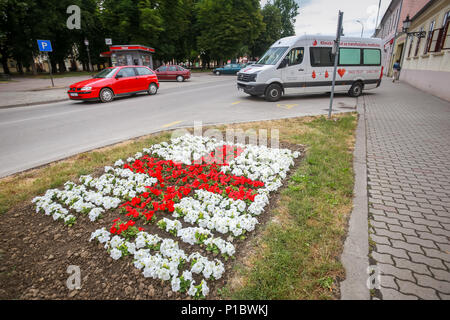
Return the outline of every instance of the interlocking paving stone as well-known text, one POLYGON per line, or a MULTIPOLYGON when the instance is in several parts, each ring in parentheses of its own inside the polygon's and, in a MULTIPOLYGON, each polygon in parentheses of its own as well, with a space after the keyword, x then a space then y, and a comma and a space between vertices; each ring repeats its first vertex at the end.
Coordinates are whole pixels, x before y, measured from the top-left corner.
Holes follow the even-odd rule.
POLYGON ((381 287, 397 289, 398 291, 398 286, 395 281, 395 277, 390 275, 380 275, 380 285, 381 287))
POLYGON ((376 260, 378 262, 388 264, 392 264, 393 266, 394 262, 392 255, 379 253, 376 251, 372 251, 371 254, 372 258, 376 260))
POLYGON ((420 299, 435 300, 439 299, 438 293, 435 289, 427 287, 423 287, 419 286, 413 282, 409 281, 404 281, 400 279, 396 279, 397 284, 398 283, 399 287, 399 291, 405 294, 410 294, 418 296, 420 299))
POLYGON ((380 290, 383 299, 450 299, 450 160, 450 104, 406 85, 383 81, 380 94, 364 95, 367 153, 369 221, 374 233, 370 235, 376 249, 370 253, 372 258, 382 270, 382 278, 386 283, 380 290))
POLYGON ((433 288, 440 292, 447 294, 450 294, 450 282, 438 280, 426 275, 419 274, 414 276, 417 278, 417 281, 420 286, 429 287, 433 288))
MULTIPOLYGON (((415 273, 426 274, 431 276, 434 274, 428 269, 430 268, 426 265, 421 263, 416 263, 406 259, 403 259, 394 257, 393 259, 395 262, 395 266, 401 268, 408 269, 414 272, 415 273)), ((433 269, 438 271, 442 272, 442 270, 438 269, 433 269)))
POLYGON ((417 297, 413 295, 409 295, 403 294, 396 289, 386 288, 382 287, 380 290, 381 294, 382 292, 383 299, 388 300, 418 300, 418 297, 417 297))
POLYGON ((425 264, 432 267, 446 270, 447 268, 443 261, 440 259, 433 258, 423 255, 424 254, 409 253, 409 257, 410 256, 412 261, 425 264))
POLYGON ((408 257, 406 250, 402 249, 394 248, 391 246, 389 246, 381 244, 376 244, 376 248, 378 252, 388 254, 401 258, 403 258, 407 259, 408 257))

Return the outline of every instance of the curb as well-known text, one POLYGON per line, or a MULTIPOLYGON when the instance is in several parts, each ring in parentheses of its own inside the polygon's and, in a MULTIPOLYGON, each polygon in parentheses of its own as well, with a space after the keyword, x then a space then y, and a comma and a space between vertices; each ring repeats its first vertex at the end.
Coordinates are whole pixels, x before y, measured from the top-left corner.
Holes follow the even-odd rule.
POLYGON ((57 102, 68 101, 67 97, 63 99, 57 99, 44 101, 28 103, 23 103, 19 104, 9 105, 0 106, 0 109, 6 109, 20 107, 31 106, 57 102))
POLYGON ((368 254, 369 256, 368 211, 367 176, 366 147, 366 131, 365 106, 364 97, 362 97, 362 102, 357 104, 357 110, 359 115, 356 136, 353 167, 355 176, 353 207, 349 221, 347 238, 346 238, 343 252, 341 256, 341 260, 346 272, 346 279, 340 283, 341 300, 370 300, 370 292, 367 286, 369 261, 368 254))

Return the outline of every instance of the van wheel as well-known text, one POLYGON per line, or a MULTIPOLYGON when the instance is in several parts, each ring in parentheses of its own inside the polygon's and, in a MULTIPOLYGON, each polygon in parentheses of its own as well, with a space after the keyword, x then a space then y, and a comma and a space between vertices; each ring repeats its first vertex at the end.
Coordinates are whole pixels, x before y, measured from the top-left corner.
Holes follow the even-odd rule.
POLYGON ((282 89, 280 85, 276 84, 271 84, 266 88, 264 96, 266 101, 273 102, 278 101, 281 97, 282 93, 282 89))
POLYGON ((362 83, 358 81, 359 82, 355 82, 350 89, 349 92, 348 92, 351 97, 359 97, 362 93, 363 89, 363 85, 362 83))
POLYGON ((108 88, 103 88, 100 92, 99 97, 101 102, 105 103, 110 102, 113 100, 114 95, 112 90, 108 88))

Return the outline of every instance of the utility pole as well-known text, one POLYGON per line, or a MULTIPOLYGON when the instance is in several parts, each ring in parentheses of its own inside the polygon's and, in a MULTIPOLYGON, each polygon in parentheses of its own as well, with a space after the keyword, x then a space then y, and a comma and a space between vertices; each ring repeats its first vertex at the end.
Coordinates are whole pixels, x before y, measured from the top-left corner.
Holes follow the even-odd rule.
POLYGON ((334 66, 332 82, 332 86, 330 100, 329 111, 328 116, 329 120, 331 118, 333 101, 334 95, 335 84, 339 54, 339 50, 341 34, 342 34, 343 30, 342 31, 343 12, 339 11, 338 20, 338 25, 337 29, 336 38, 332 51, 334 55, 334 66))
POLYGON ((375 31, 378 26, 378 23, 379 15, 381 4, 381 0, 379 0, 377 15, 375 26, 375 31))

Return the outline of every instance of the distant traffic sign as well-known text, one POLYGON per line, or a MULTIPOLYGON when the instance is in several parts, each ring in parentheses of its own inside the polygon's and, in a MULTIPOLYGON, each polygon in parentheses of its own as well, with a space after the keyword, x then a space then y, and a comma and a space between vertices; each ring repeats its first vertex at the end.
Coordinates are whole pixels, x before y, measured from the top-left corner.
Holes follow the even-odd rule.
POLYGON ((52 52, 52 48, 50 40, 37 40, 38 46, 40 51, 43 52, 52 52))

